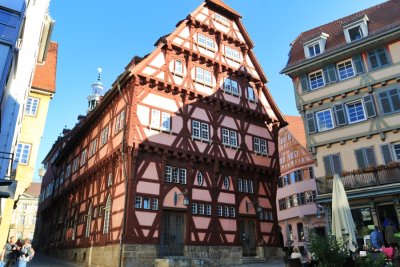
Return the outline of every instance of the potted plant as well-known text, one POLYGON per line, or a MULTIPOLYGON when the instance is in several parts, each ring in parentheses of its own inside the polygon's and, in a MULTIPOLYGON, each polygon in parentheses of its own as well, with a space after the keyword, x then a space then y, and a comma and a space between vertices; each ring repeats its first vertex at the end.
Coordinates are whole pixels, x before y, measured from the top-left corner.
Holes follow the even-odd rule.
POLYGON ((356 257, 356 263, 358 267, 380 267, 385 266, 385 259, 386 259, 384 254, 379 252, 380 253, 373 253, 369 252, 368 251, 367 256, 361 257, 356 257))
POLYGON ((311 254, 319 263, 319 267, 342 267, 346 260, 349 256, 349 254, 346 247, 342 241, 337 239, 334 235, 329 234, 325 236, 320 236, 313 232, 309 232, 309 245, 308 247, 311 254))

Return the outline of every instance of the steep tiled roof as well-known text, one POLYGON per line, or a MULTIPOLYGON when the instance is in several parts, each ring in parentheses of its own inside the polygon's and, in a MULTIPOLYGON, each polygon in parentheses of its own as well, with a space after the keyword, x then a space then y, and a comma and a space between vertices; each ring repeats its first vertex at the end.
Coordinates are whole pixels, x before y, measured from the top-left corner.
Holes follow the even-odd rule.
POLYGON ((55 42, 50 42, 46 58, 44 64, 37 64, 32 85, 33 88, 53 93, 55 93, 56 87, 56 70, 57 64, 58 48, 58 44, 55 42))
POLYGON ((25 193, 33 197, 39 197, 41 188, 41 183, 31 183, 30 187, 25 191, 25 193))
POLYGON ((306 141, 305 130, 303 122, 300 116, 291 116, 285 115, 285 118, 289 125, 287 127, 288 129, 299 143, 304 147, 306 147, 306 141))
POLYGON ((293 41, 291 49, 289 61, 286 67, 290 67, 304 62, 306 59, 304 54, 303 43, 323 33, 325 33, 329 35, 326 42, 325 52, 320 55, 321 57, 328 52, 338 49, 347 45, 343 30, 343 26, 363 18, 365 15, 369 18, 368 27, 369 37, 389 30, 400 25, 400 0, 391 0, 342 18, 321 26, 315 28, 302 33, 293 41))
POLYGON ((230 7, 221 0, 206 0, 206 3, 210 3, 220 7, 223 9, 236 16, 241 17, 241 15, 236 11, 230 7))

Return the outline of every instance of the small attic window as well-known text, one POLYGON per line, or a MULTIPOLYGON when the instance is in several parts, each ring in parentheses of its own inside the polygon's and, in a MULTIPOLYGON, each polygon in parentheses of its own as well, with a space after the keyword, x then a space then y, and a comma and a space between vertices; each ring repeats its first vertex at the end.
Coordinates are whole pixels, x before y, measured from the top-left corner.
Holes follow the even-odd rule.
POLYGON ((306 57, 307 58, 311 58, 316 56, 324 52, 326 43, 326 39, 330 36, 329 35, 325 33, 321 33, 318 37, 314 38, 303 43, 304 49, 304 53, 306 57))
POLYGON ((353 22, 343 26, 346 42, 349 43, 359 40, 368 36, 368 24, 367 26, 368 21, 369 21, 367 16, 366 15, 361 19, 353 22))
POLYGON ((217 13, 214 13, 214 19, 219 22, 225 25, 228 25, 228 19, 225 17, 217 13))

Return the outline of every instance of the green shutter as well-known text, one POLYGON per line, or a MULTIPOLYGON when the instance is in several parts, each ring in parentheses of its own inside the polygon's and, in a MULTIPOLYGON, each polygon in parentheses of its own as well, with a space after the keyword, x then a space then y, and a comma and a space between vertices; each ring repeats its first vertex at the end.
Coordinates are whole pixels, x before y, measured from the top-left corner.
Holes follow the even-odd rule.
POLYGON ((327 84, 330 83, 336 82, 337 80, 336 68, 334 64, 330 64, 326 66, 325 66, 323 70, 324 74, 325 80, 327 84))
POLYGON ((358 167, 361 168, 365 168, 366 166, 366 162, 364 156, 363 149, 357 149, 356 151, 355 149, 355 154, 358 167))
POLYGON ((393 159, 391 151, 391 145, 389 144, 383 144, 382 146, 381 144, 381 149, 383 160, 385 164, 388 164, 393 161, 393 159))
POLYGON ((392 108, 390 104, 388 93, 389 92, 386 91, 379 93, 379 98, 381 106, 381 112, 384 114, 390 113, 392 112, 392 108))
POLYGON ((365 154, 367 161, 368 168, 369 167, 373 167, 377 165, 374 149, 374 147, 366 147, 365 150, 365 154))
POLYGON ((355 69, 355 73, 358 74, 364 73, 365 69, 364 71, 364 66, 363 61, 361 55, 357 55, 353 57, 353 61, 355 69))
POLYGON ((306 76, 304 73, 301 77, 301 81, 302 91, 305 92, 309 91, 309 87, 307 74, 306 76))
POLYGON ((306 119, 308 127, 308 131, 309 135, 310 133, 314 133, 318 130, 316 130, 316 126, 315 122, 314 115, 313 113, 308 113, 304 116, 306 116, 306 119))
POLYGON ((391 100, 393 108, 394 113, 395 112, 400 110, 400 97, 399 90, 397 89, 393 89, 389 91, 389 93, 391 100))
POLYGON ((367 94, 369 95, 364 96, 363 99, 366 110, 367 116, 369 118, 376 116, 376 112, 375 108, 373 95, 367 94))
POLYGON ((331 160, 329 159, 332 157, 328 156, 324 156, 326 157, 323 157, 324 164, 326 176, 328 176, 333 175, 332 168, 331 160))
POLYGON ((340 158, 340 154, 333 154, 332 156, 331 154, 332 160, 333 171, 336 175, 337 174, 341 175, 342 171, 342 166, 340 158))
POLYGON ((343 104, 338 104, 334 105, 334 110, 335 114, 336 122, 338 126, 347 124, 346 114, 345 113, 343 104))

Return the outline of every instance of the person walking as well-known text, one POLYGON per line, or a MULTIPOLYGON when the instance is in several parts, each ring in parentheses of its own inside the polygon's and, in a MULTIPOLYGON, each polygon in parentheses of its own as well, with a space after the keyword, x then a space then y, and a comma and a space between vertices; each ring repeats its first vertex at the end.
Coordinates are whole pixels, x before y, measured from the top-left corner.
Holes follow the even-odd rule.
POLYGON ((9 240, 5 245, 2 251, 0 259, 4 264, 5 267, 9 267, 13 265, 15 263, 18 253, 19 248, 16 243, 16 238, 13 236, 12 235, 9 239, 9 240))
POLYGON ((379 249, 383 247, 384 245, 383 235, 381 231, 380 231, 378 226, 376 224, 374 227, 374 231, 371 232, 370 237, 371 243, 373 248, 375 249, 379 249))
POLYGON ((30 245, 30 240, 29 238, 25 238, 24 240, 24 244, 22 246, 20 250, 20 254, 18 258, 18 267, 26 267, 28 262, 32 259, 35 253, 35 252, 33 249, 31 243, 30 245))

